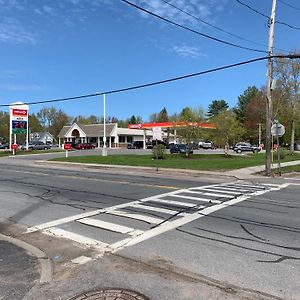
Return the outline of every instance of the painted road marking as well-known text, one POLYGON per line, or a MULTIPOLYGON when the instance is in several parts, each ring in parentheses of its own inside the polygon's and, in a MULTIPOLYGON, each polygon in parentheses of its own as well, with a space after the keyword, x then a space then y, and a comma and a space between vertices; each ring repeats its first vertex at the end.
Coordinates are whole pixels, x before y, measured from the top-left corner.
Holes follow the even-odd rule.
POLYGON ((161 213, 173 215, 178 213, 178 211, 170 210, 168 209, 155 207, 149 206, 142 204, 134 204, 129 206, 134 207, 147 210, 158 212, 162 212, 161 213))
POLYGON ((216 189, 212 189, 207 188, 203 189, 204 191, 215 192, 228 194, 237 195, 241 195, 241 192, 234 191, 230 190, 232 191, 227 191, 219 189, 218 190, 216 189))
POLYGON ((133 219, 144 221, 151 224, 158 224, 162 222, 164 220, 159 218, 154 217, 150 217, 145 215, 137 214, 133 214, 116 210, 106 214, 110 214, 114 215, 128 218, 133 219))
POLYGON ((288 183, 279 185, 256 185, 240 182, 235 183, 225 183, 199 187, 195 187, 173 191, 135 201, 72 216, 34 226, 26 231, 31 232, 38 230, 42 230, 47 233, 70 239, 83 244, 97 248, 101 253, 108 252, 116 252, 126 247, 131 246, 160 234, 176 228, 219 210, 229 206, 234 205, 251 197, 261 195, 268 192, 279 190, 288 186, 288 183), (86 237, 76 233, 57 228, 56 226, 74 221, 77 221, 83 224, 112 231, 122 234, 126 234, 127 237, 112 244, 108 244, 104 242, 86 237), (142 220, 151 224, 157 224, 156 226, 145 231, 130 227, 100 220, 102 214, 109 214, 124 217, 130 219, 142 220), (161 207, 155 207, 146 204, 154 200, 158 205, 163 204, 183 206, 183 210, 172 210, 161 207), (224 198, 223 201, 184 195, 184 193, 202 195, 212 195, 224 198), (159 218, 146 215, 147 211, 151 211, 163 213, 169 215, 167 218, 159 218), (146 212, 129 213, 123 210, 128 208, 140 208, 146 212), (177 201, 163 199, 166 197, 173 197, 185 200, 181 202, 177 201), (207 204, 198 206, 188 200, 196 200, 207 204), (245 194, 237 196, 236 193, 241 194, 241 185, 249 187, 245 189, 245 194), (229 191, 224 191, 218 192, 223 189, 229 189, 229 191), (193 206, 196 210, 189 210, 193 206), (90 218, 97 215, 97 219, 90 218), (206 190, 212 191, 210 194, 206 190), (252 186, 250 191, 249 186, 252 186))
MULTIPOLYGON (((206 192, 204 191, 206 190, 202 190, 205 192, 199 192, 200 195, 209 196, 217 197, 222 198, 232 198, 233 196, 225 194, 212 193, 206 192)), ((191 190, 199 190, 199 188, 194 188, 191 190)))
POLYGON ((89 238, 82 235, 78 234, 68 231, 58 228, 50 228, 42 232, 47 234, 61 237, 66 238, 72 240, 81 244, 84 244, 90 246, 96 246, 96 247, 101 249, 104 250, 108 247, 108 244, 101 241, 89 238))
POLYGON ((99 227, 97 228, 105 229, 111 231, 120 233, 127 234, 134 232, 136 230, 133 228, 121 225, 118 225, 114 223, 103 221, 96 219, 89 218, 85 218, 77 221, 83 224, 90 225, 94 227, 99 227))
MULTIPOLYGON (((179 206, 190 207, 190 208, 195 206, 195 204, 182 202, 170 200, 157 199, 153 199, 152 201, 164 204, 167 204, 175 206, 179 206)), ((172 197, 174 197, 177 195, 172 195, 172 197)))
POLYGON ((211 203, 218 204, 222 202, 219 200, 215 200, 203 198, 197 197, 188 196, 178 195, 172 195, 172 197, 175 197, 185 199, 195 200, 198 201, 211 203))

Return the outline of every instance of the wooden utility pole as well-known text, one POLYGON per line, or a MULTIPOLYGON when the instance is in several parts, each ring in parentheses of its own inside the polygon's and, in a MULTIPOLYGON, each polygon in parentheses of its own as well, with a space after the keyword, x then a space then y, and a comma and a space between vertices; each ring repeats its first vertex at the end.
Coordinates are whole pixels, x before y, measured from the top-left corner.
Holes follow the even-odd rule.
POLYGON ((266 113, 266 143, 265 147, 266 151, 265 160, 265 176, 271 176, 271 162, 272 158, 271 151, 271 142, 272 138, 271 133, 272 120, 273 116, 272 93, 273 70, 273 61, 272 57, 273 53, 274 39, 275 16, 276 10, 276 0, 273 0, 271 16, 269 22, 269 42, 268 57, 269 55, 268 64, 268 75, 267 90, 266 113))

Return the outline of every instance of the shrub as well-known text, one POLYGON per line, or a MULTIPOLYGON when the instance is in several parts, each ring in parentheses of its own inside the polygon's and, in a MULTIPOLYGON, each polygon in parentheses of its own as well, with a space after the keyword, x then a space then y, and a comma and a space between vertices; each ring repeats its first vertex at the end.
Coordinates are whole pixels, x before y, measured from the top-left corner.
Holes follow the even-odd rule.
POLYGON ((165 159, 166 155, 166 147, 164 145, 160 144, 156 145, 155 145, 152 150, 152 158, 154 159, 158 158, 156 159, 165 159))
POLYGON ((286 151, 280 148, 281 149, 277 149, 274 153, 274 160, 276 160, 277 162, 278 158, 278 152, 279 150, 279 154, 280 160, 282 160, 286 157, 287 153, 286 151))

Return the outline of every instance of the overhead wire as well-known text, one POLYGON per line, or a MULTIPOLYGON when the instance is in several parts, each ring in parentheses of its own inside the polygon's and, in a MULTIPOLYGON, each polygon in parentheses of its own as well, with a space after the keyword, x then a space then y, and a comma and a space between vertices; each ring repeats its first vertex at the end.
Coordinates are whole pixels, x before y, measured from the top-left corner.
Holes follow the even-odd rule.
MULTIPOLYGON (((158 85, 181 80, 202 75, 211 73, 227 69, 244 65, 272 58, 286 58, 293 59, 300 58, 300 54, 291 54, 287 55, 279 55, 267 56, 261 57, 224 66, 194 73, 181 76, 153 82, 129 87, 112 90, 105 91, 71 97, 62 98, 38 101, 21 103, 15 105, 24 105, 22 104, 31 105, 44 104, 58 102, 62 102, 81 99, 99 96, 104 95, 113 94, 130 91, 158 85)), ((1 104, 0 107, 7 107, 11 106, 11 104, 1 104)))
MULTIPOLYGON (((257 14, 258 14, 262 16, 270 21, 270 17, 261 12, 249 5, 239 0, 234 0, 243 6, 247 7, 249 9, 257 14)), ((283 25, 288 27, 292 29, 299 30, 300 30, 300 27, 294 26, 284 22, 276 20, 275 23, 283 25)))
MULTIPOLYGON (((245 38, 241 36, 228 31, 223 29, 208 22, 192 14, 185 10, 184 10, 177 6, 165 0, 161 0, 161 1, 179 11, 204 24, 229 35, 242 40, 252 43, 257 45, 262 46, 267 48, 268 46, 265 44, 261 43, 245 38)), ((289 52, 289 51, 282 49, 274 47, 274 49, 284 52, 290 53, 289 52)))
POLYGON ((294 6, 290 4, 285 1, 281 0, 278 0, 279 2, 289 7, 298 11, 300 11, 300 8, 294 6))
POLYGON ((196 34, 223 44, 250 51, 263 53, 267 53, 267 51, 265 50, 256 49, 243 46, 229 42, 226 41, 198 31, 170 20, 166 18, 152 12, 127 0, 120 0, 123 2, 137 9, 153 16, 171 24, 196 34))

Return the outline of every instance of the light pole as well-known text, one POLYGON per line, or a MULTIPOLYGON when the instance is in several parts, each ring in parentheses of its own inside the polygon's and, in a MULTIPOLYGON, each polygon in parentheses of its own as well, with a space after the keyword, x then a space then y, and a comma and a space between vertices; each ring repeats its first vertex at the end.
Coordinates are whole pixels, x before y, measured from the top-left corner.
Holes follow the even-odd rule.
POLYGON ((106 139, 106 96, 107 95, 103 94, 103 118, 104 116, 103 125, 103 141, 102 156, 107 156, 106 139))

